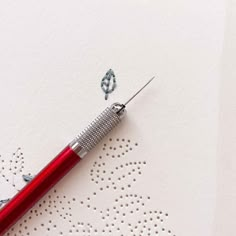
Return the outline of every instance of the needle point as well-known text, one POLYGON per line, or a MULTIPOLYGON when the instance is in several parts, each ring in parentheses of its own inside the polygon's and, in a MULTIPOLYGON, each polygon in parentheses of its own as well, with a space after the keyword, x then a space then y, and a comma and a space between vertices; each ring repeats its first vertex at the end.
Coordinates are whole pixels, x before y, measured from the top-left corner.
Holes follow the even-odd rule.
POLYGON ((154 75, 146 84, 133 95, 125 104, 124 102, 124 106, 125 106, 135 97, 150 83, 155 77, 154 75))

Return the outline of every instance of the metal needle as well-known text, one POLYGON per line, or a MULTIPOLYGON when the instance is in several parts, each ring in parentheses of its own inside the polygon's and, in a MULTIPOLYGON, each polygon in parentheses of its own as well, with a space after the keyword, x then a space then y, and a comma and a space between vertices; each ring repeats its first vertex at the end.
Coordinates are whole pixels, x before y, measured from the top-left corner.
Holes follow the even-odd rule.
POLYGON ((140 89, 125 103, 124 102, 124 106, 125 106, 135 97, 150 83, 155 77, 156 76, 153 77, 140 89))

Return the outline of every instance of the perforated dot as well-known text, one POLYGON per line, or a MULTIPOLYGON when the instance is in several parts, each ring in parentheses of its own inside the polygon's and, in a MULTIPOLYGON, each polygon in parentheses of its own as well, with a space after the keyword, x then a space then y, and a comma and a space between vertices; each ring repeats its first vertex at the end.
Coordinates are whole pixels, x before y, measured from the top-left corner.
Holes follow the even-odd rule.
MULTIPOLYGON (((103 236, 108 235, 118 235, 122 236, 129 235, 137 236, 156 235, 163 235, 175 236, 171 230, 165 228, 165 224, 164 220, 168 220, 168 214, 158 210, 149 210, 147 207, 147 200, 151 200, 150 196, 144 197, 135 193, 130 193, 134 184, 138 184, 139 177, 142 173, 147 161, 128 161, 130 151, 133 151, 138 144, 132 142, 128 139, 115 139, 109 138, 107 142, 101 147, 107 150, 103 155, 98 156, 88 174, 96 190, 89 195, 82 198, 69 198, 65 195, 56 194, 56 190, 53 190, 52 194, 48 194, 46 198, 38 204, 26 219, 26 220, 17 225, 17 229, 12 229, 12 232, 19 236, 28 234, 34 227, 30 221, 34 218, 41 216, 44 220, 48 215, 53 219, 58 216, 62 220, 64 225, 68 225, 68 229, 64 230, 52 220, 48 220, 45 225, 40 221, 34 225, 36 229, 44 230, 45 235, 53 230, 58 235, 77 235, 92 236, 99 235, 103 236), (119 194, 112 205, 104 211, 100 209, 100 205, 94 205, 94 199, 100 196, 102 190, 105 195, 109 191, 117 191, 117 193, 124 193, 124 195, 119 194), (91 224, 87 222, 76 222, 73 212, 75 206, 86 209, 87 213, 92 212, 99 217, 91 224), (133 218, 137 219, 136 223, 129 222, 131 214, 133 218), (19 233, 20 224, 21 224, 21 232, 19 233), (129 232, 125 234, 120 232, 129 232), (45 207, 48 207, 46 212, 45 207)), ((19 157, 14 158, 12 163, 20 164, 19 157)), ((13 173, 15 175, 17 168, 12 165, 13 173)), ((4 169, 6 165, 2 165, 4 169)), ((0 159, 2 164, 4 162, 0 159)))

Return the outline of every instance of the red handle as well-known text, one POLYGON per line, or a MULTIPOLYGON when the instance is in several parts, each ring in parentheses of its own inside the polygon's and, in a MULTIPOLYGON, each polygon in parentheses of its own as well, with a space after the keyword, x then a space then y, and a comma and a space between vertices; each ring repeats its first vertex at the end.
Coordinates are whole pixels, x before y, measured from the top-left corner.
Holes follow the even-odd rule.
POLYGON ((24 214, 47 192, 66 174, 80 161, 80 157, 68 146, 60 153, 35 177, 8 203, 0 210, 0 235, 2 235, 24 214))

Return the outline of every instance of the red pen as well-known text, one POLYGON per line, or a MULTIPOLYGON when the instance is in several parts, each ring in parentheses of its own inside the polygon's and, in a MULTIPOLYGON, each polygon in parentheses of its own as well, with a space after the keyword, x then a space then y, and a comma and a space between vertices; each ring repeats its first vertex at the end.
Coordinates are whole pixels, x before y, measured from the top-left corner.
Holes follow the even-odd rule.
POLYGON ((19 192, 0 210, 0 235, 2 235, 19 219, 44 195, 84 157, 87 153, 121 121, 126 112, 125 108, 128 103, 145 87, 155 78, 153 77, 124 104, 116 103, 105 109, 94 121, 63 150, 45 167, 19 192))

